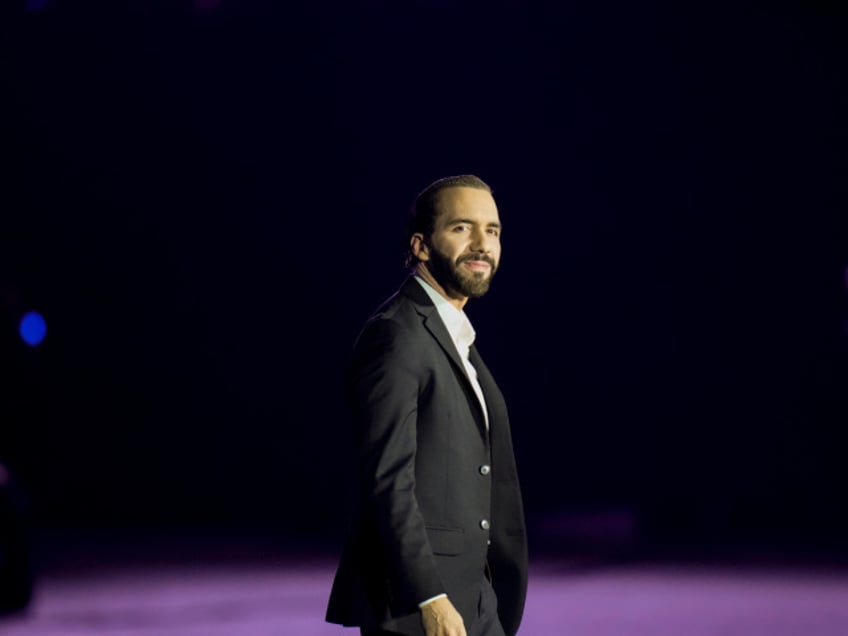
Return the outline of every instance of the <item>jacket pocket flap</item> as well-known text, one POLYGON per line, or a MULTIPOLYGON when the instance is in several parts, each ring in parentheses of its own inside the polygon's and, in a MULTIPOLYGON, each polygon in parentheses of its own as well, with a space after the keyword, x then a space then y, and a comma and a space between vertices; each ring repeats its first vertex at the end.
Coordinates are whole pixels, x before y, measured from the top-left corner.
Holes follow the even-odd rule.
POLYGON ((444 528, 427 526, 426 529, 431 547, 434 554, 443 555, 456 555, 462 553, 464 549, 464 531, 460 528, 444 528))

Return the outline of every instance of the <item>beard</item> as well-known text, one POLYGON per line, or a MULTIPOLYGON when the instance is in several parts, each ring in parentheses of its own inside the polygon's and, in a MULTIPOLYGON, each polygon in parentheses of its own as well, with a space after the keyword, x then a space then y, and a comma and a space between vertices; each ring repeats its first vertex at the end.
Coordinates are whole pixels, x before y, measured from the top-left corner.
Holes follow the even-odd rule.
POLYGON ((465 297, 476 298, 483 296, 489 289, 493 277, 497 269, 495 261, 488 255, 467 254, 460 257, 454 262, 431 245, 428 268, 435 279, 444 289, 456 292, 465 297), (487 272, 475 272, 460 268, 462 262, 469 261, 482 261, 488 263, 491 269, 487 272))

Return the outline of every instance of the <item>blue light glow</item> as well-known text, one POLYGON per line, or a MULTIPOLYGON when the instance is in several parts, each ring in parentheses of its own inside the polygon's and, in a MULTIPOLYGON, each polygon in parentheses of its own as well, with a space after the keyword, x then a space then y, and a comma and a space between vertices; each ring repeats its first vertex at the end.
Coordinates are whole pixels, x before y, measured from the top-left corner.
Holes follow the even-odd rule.
POLYGON ((19 330, 22 338, 29 346, 38 346, 45 339, 47 328, 46 323, 43 317, 35 311, 31 311, 24 315, 21 320, 19 330))

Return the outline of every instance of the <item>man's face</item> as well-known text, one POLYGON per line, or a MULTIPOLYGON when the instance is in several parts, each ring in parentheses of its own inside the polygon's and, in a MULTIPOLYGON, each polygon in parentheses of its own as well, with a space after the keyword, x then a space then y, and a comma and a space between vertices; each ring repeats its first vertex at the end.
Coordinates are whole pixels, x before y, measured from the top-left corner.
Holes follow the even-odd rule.
POLYGON ((487 292, 492 278, 499 264, 501 249, 500 239, 501 229, 497 207, 491 194, 483 190, 467 187, 455 187, 441 191, 437 205, 439 210, 433 233, 428 242, 425 265, 436 280, 446 291, 466 297, 479 297, 487 292))

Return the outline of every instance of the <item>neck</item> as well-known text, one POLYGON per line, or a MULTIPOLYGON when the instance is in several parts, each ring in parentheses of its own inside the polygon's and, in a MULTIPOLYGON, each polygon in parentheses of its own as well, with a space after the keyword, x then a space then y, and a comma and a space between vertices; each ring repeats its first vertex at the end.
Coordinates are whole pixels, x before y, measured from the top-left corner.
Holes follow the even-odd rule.
POLYGON ((435 278, 423 262, 419 262, 415 270, 416 274, 418 275, 450 303, 461 311, 469 298, 459 294, 453 290, 443 287, 435 278))

